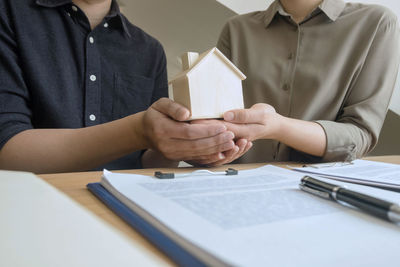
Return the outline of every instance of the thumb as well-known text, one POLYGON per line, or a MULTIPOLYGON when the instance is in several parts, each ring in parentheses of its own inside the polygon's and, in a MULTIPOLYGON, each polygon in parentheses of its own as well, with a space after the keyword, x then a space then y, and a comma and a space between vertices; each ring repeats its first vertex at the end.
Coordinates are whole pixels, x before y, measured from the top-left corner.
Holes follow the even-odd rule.
POLYGON ((231 110, 225 113, 224 114, 224 120, 229 122, 236 123, 259 123, 263 119, 266 112, 266 109, 264 104, 255 104, 257 105, 253 105, 250 109, 241 109, 231 110))
POLYGON ((151 107, 163 114, 168 116, 175 120, 179 121, 183 121, 187 120, 190 116, 190 114, 189 110, 182 105, 181 105, 176 102, 175 102, 168 98, 160 98, 159 100, 154 103, 153 103, 151 107))

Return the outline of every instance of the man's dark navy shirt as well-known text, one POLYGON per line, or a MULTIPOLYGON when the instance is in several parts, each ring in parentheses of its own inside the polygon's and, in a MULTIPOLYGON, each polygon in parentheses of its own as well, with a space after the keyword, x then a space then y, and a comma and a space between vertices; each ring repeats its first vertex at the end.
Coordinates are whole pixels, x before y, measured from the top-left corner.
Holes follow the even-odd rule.
MULTIPOLYGON (((144 110, 160 97, 167 96, 168 91, 165 54, 160 43, 137 27, 133 26, 120 12, 117 3, 113 1, 110 12, 93 31, 85 14, 70 0, 0 0, 0 149, 12 137, 22 131, 35 128, 75 128, 88 127, 118 119, 144 110)), ((141 168, 140 160, 141 152, 139 151, 101 167, 112 169, 141 168)))

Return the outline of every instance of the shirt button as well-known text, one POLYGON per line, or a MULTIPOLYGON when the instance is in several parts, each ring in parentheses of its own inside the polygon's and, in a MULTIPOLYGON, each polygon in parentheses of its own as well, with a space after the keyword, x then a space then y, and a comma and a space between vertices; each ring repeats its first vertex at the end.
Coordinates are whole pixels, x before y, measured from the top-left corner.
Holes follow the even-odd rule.
POLYGON ((294 55, 292 54, 294 53, 289 53, 288 58, 290 60, 292 60, 294 55))
POLYGON ((106 28, 109 26, 107 22, 106 23, 105 22, 103 26, 106 28))
POLYGON ((91 121, 95 121, 96 120, 96 116, 93 114, 92 113, 89 117, 89 118, 91 121))
POLYGON ((95 82, 97 77, 94 75, 90 75, 90 80, 94 82, 94 80, 95 82))
POLYGON ((89 39, 89 41, 92 45, 94 42, 94 38, 90 36, 89 39))
POLYGON ((78 9, 75 5, 71 5, 73 6, 71 7, 73 11, 77 12, 78 10, 78 9))
POLYGON ((282 88, 284 91, 288 91, 290 88, 290 87, 287 83, 285 84, 284 84, 282 88))

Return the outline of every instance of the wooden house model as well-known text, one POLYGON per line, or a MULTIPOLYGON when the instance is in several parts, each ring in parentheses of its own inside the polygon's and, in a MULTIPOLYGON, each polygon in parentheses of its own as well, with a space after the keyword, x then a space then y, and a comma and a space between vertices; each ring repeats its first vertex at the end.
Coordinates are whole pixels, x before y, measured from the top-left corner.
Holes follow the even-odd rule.
POLYGON ((201 54, 191 52, 187 53, 182 56, 182 62, 183 72, 177 75, 174 79, 169 82, 170 90, 173 94, 172 98, 189 109, 191 113, 190 120, 212 118, 219 118, 223 117, 223 113, 232 109, 244 109, 242 87, 242 80, 246 79, 245 75, 216 48, 213 48, 201 54))

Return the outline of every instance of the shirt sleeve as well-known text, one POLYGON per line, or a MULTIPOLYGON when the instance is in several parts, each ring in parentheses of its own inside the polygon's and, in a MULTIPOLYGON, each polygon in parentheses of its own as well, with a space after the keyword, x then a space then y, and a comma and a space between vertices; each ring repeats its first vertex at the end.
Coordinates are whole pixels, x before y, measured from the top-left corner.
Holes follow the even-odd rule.
POLYGON ((5 7, 1 7, 4 4, 0 4, 0 12, 0 150, 7 141, 20 132, 32 128, 31 119, 31 111, 29 107, 29 92, 25 83, 20 65, 23 63, 19 61, 18 54, 18 46, 16 42, 14 33, 10 21, 7 16, 7 11, 5 7))
POLYGON ((229 25, 227 22, 224 27, 220 34, 217 44, 217 48, 229 59, 231 59, 230 40, 230 36, 229 25))
POLYGON ((350 161, 365 155, 373 149, 377 142, 382 125, 385 118, 390 100, 395 84, 398 71, 400 56, 399 28, 396 16, 390 12, 386 12, 380 21, 362 67, 358 75, 354 80, 353 85, 349 89, 347 97, 335 121, 329 121, 323 120, 317 121, 323 128, 326 134, 327 146, 322 161, 350 161))

